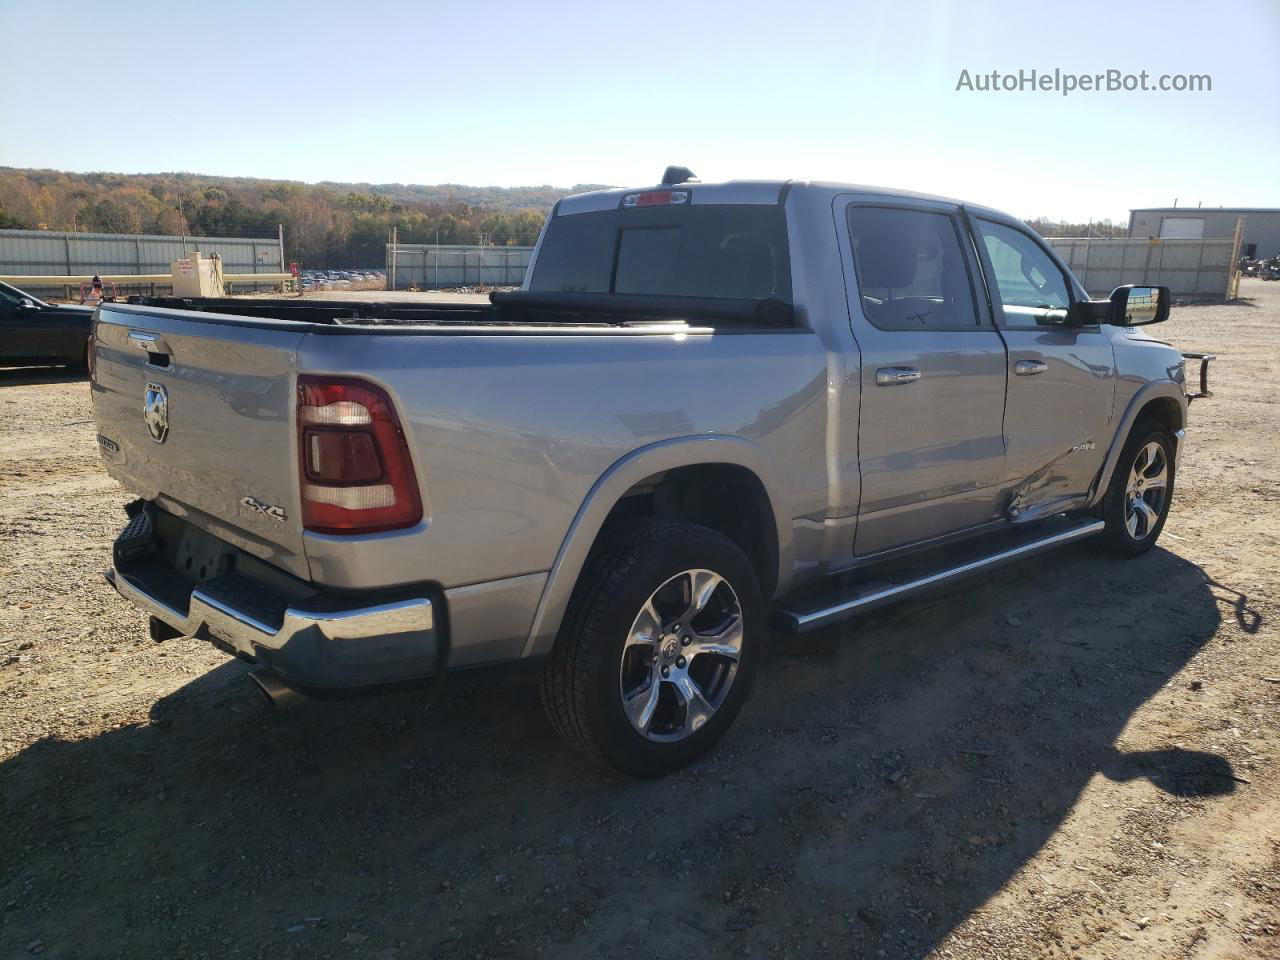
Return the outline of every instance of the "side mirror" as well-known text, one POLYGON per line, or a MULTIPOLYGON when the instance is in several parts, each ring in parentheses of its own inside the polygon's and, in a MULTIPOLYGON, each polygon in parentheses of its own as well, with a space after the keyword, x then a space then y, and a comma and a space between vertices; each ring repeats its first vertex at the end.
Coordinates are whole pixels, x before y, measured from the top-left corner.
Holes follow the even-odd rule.
POLYGON ((1163 322, 1168 318, 1171 304, 1171 295, 1167 287, 1156 287, 1125 285, 1115 289, 1107 300, 1074 301, 1067 315, 1067 325, 1075 327, 1099 324, 1108 324, 1120 326, 1139 326, 1163 322))
POLYGON ((1171 295, 1168 287, 1160 287, 1125 285, 1114 289, 1110 296, 1110 317, 1105 321, 1111 324, 1121 326, 1141 326, 1163 322, 1168 319, 1171 306, 1171 295))
POLYGON ((18 310, 22 312, 29 312, 37 310, 35 302, 28 298, 22 298, 18 304, 18 310))

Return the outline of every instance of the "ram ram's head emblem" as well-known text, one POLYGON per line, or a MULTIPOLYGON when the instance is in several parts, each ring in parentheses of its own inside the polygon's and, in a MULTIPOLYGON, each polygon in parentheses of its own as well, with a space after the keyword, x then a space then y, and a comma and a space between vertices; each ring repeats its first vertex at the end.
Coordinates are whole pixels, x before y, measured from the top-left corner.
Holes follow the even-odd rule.
POLYGON ((147 383, 144 398, 143 418, 153 441, 159 444, 164 443, 167 437, 169 425, 168 420, 168 406, 167 391, 163 385, 155 383, 147 383))

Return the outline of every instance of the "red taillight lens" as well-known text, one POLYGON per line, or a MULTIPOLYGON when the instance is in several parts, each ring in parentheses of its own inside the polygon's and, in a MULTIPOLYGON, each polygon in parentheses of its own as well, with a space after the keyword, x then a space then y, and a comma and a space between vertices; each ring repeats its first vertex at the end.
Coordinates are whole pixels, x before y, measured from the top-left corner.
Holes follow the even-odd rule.
POLYGON ((368 533, 402 528, 416 524, 422 517, 421 499, 406 439, 391 401, 382 389, 359 379, 302 376, 298 384, 298 410, 299 462, 303 524, 308 531, 337 534, 368 533))

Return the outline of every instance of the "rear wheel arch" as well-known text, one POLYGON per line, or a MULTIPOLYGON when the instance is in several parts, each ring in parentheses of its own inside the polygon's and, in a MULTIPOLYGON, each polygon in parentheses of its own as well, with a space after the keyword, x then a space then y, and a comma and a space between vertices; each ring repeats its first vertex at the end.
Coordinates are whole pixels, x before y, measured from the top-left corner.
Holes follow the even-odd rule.
POLYGON ((591 553, 607 542, 614 527, 639 517, 693 522, 721 533, 736 543, 751 560, 763 594, 771 597, 778 581, 778 538, 775 512, 767 491, 759 477, 748 468, 734 463, 713 462, 687 465, 646 477, 632 486, 617 500, 597 535, 591 553))
POLYGON ((791 563, 791 529, 785 514, 780 511, 774 467, 767 453, 752 441, 726 434, 668 439, 634 450, 614 463, 593 485, 565 536, 540 599, 523 653, 524 657, 546 654, 554 642, 573 590, 593 551, 606 542, 605 531, 634 517, 690 520, 720 531, 744 549, 754 564, 766 598, 788 585, 791 563), (748 506, 752 522, 732 524, 714 509, 705 509, 707 497, 699 491, 717 480, 730 484, 727 502, 748 506), (704 509, 681 513, 682 504, 702 502, 704 509))

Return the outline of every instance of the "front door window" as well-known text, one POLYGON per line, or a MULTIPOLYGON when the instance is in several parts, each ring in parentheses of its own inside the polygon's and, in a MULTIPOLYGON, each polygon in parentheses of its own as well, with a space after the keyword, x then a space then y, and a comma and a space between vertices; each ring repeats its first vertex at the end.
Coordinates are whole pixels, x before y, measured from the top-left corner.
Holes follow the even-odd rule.
POLYGON ((1005 225, 978 219, 976 224, 991 264, 997 289, 993 292, 1003 311, 1003 321, 1006 326, 1058 326, 1065 322, 1071 301, 1069 290, 1062 272, 1042 247, 1033 239, 1020 231, 1005 225))

